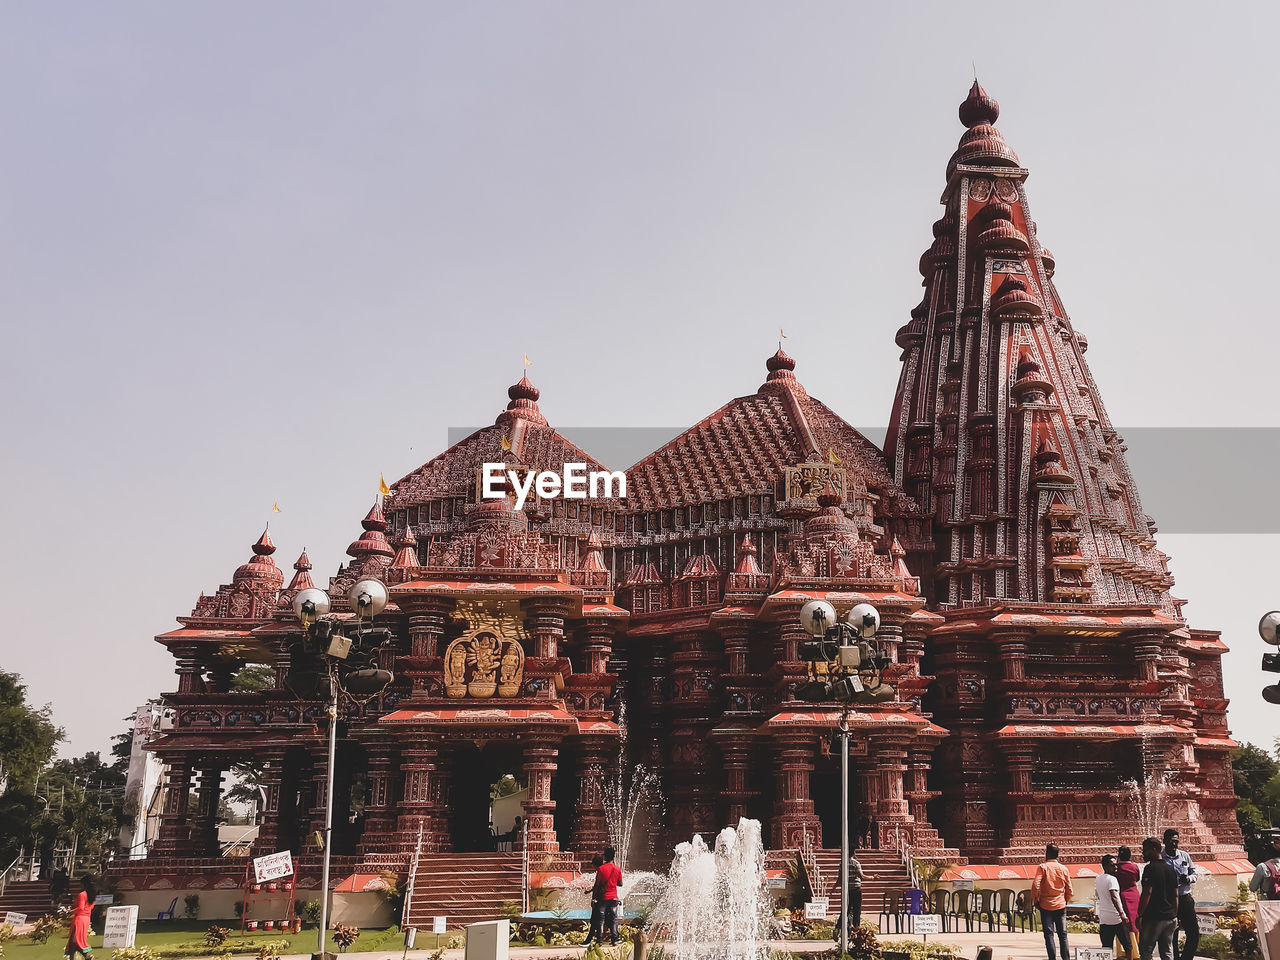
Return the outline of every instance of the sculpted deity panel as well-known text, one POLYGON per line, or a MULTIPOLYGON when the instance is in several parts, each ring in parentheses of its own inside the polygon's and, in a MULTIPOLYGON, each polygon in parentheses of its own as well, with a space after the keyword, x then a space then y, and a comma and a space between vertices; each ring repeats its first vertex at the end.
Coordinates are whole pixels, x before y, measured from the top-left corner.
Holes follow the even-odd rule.
POLYGON ((518 607, 504 602, 486 605, 464 602, 458 604, 458 612, 467 623, 469 629, 447 646, 444 657, 444 687, 446 696, 455 699, 465 698, 513 697, 518 695, 523 677, 525 651, 520 641, 521 623, 518 607))
POLYGON ((829 483, 839 495, 846 497, 845 471, 841 468, 823 463, 803 463, 798 465, 785 467, 784 480, 785 500, 816 499, 829 483))

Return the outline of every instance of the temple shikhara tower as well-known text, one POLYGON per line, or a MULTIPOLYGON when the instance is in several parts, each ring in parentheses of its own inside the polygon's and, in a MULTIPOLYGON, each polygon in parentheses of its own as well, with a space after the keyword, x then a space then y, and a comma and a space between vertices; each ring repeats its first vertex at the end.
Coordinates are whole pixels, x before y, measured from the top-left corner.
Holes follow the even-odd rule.
MULTIPOLYGON (((644 825, 662 850, 697 831, 709 834, 745 815, 759 818, 775 851, 839 846, 839 761, 829 748, 841 708, 797 701, 801 605, 820 597, 842 614, 859 601, 877 606, 895 699, 854 708, 854 818, 867 817, 888 866, 903 856, 1016 869, 1039 860, 1049 839, 1079 862, 1139 841, 1142 794, 1129 780, 1170 780, 1166 817, 1195 857, 1206 864, 1239 856, 1219 637, 1184 623, 1166 562, 1085 358, 1087 345, 1053 286, 1054 258, 1038 236, 1019 159, 995 127, 999 107, 976 82, 958 111, 965 130, 946 167, 941 213, 920 264, 925 296, 896 335, 903 367, 883 452, 807 391, 782 349, 766 360, 763 380, 627 470, 627 498, 483 498, 481 466, 496 462, 520 473, 599 463, 553 429, 528 378, 512 386, 494 421, 403 478, 357 525, 346 563, 326 584, 341 617, 349 585, 368 576, 387 583, 391 602, 376 620, 395 637, 380 657, 397 679, 379 696, 343 707, 335 791, 335 878, 407 869, 417 842, 438 866, 503 850, 506 824, 491 818, 490 791, 505 774, 515 777, 524 829, 517 839, 549 869, 572 870, 609 840, 603 787, 638 762, 656 772, 665 799, 661 821, 644 825)), ((288 584, 265 532, 227 584, 200 598, 178 628, 158 637, 177 661, 171 724, 150 743, 169 771, 156 837, 145 858, 119 869, 122 891, 197 889, 232 873, 216 844, 217 807, 233 765, 252 766, 264 793, 255 851, 294 850, 300 859, 299 887, 318 884, 318 853, 308 845, 325 813, 323 703, 299 684, 293 596, 313 583, 310 559, 301 551, 288 584), (247 664, 269 664, 275 679, 264 691, 239 690, 235 679, 247 664)))

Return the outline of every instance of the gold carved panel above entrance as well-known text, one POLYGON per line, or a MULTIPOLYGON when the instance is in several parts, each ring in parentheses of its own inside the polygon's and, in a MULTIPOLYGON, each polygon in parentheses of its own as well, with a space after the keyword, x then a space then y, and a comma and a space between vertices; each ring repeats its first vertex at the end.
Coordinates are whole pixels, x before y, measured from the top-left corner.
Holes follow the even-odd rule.
POLYGON ((448 645, 444 658, 445 696, 455 699, 466 698, 516 697, 520 691, 525 660, 525 652, 519 638, 523 624, 517 606, 500 602, 492 605, 460 603, 457 611, 468 623, 467 631, 448 645))
POLYGON ((846 477, 844 469, 828 463, 803 463, 797 465, 784 467, 784 501, 815 500, 829 483, 844 500, 849 500, 846 485, 846 477))

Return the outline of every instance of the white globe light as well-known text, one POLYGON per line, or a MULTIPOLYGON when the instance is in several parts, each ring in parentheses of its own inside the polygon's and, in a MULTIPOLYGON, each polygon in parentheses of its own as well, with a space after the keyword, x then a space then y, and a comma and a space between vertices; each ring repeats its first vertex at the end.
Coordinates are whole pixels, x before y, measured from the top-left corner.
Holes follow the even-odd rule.
POLYGON ((374 579, 366 579, 357 582, 349 589, 348 598, 354 611, 361 617, 367 616, 374 617, 380 613, 388 601, 388 594, 385 586, 381 581, 374 579))
POLYGON ((846 622, 864 639, 871 639, 875 637, 880 625, 880 615, 875 607, 867 603, 859 603, 852 608, 846 618, 846 622))
POLYGON ((1280 645, 1280 611, 1272 611, 1265 614, 1261 619, 1258 627, 1260 636, 1267 644, 1280 645))
POLYGON ((324 616, 330 611, 330 601, 326 592, 320 588, 311 587, 298 592, 293 601, 292 608, 296 616, 305 624, 309 623, 320 617, 324 616))
POLYGON ((811 600, 802 607, 800 613, 800 621, 803 628, 811 635, 817 637, 823 636, 826 630, 835 624, 836 618, 834 607, 828 602, 824 600, 811 600))

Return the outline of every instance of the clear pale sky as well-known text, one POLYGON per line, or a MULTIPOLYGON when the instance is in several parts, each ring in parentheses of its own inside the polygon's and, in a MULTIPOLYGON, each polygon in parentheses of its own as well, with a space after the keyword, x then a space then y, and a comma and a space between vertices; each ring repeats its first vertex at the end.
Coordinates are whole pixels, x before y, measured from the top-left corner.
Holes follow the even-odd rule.
MULTIPOLYGON (((1032 173, 1028 188, 1041 239, 1057 254, 1057 281, 1113 420, 1120 428, 1280 426, 1271 364, 1280 345, 1275 303, 1279 81, 1271 46, 1280 29, 1275 5, 688 3, 9 3, 0 4, 0 266, 4 632, 0 667, 20 672, 67 730, 66 754, 104 748, 136 704, 175 685, 172 660, 152 638, 229 578, 268 519, 285 572, 303 545, 327 578, 356 534, 382 471, 391 481, 441 451, 450 427, 492 422, 527 351, 546 415, 563 427, 682 428, 760 383, 781 326, 803 384, 857 426, 884 427, 900 368, 893 336, 919 298, 918 258, 930 241, 946 163, 962 131, 955 112, 976 70, 1003 110, 998 127, 1032 173)), ((1156 515, 1192 625, 1223 630, 1235 734, 1265 744, 1280 730, 1280 709, 1261 702, 1257 617, 1280 604, 1276 534, 1187 533, 1156 515)), ((1202 501, 1242 510, 1227 481, 1247 460, 1190 480, 1195 444, 1136 476, 1149 507, 1159 486, 1202 485, 1202 501)))

